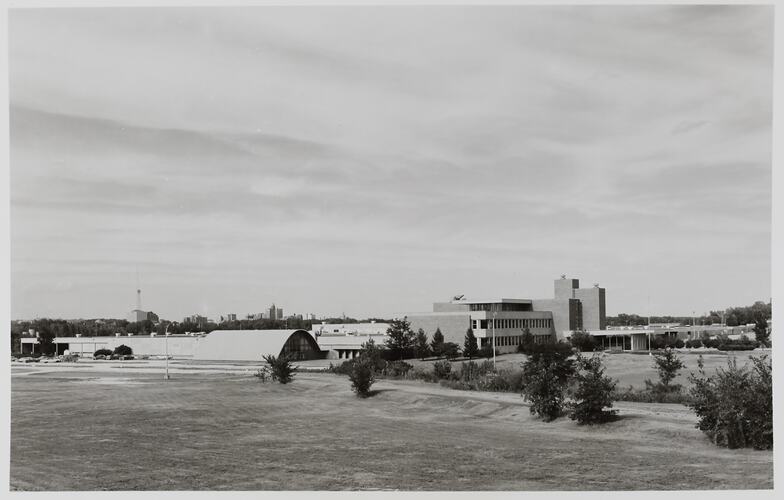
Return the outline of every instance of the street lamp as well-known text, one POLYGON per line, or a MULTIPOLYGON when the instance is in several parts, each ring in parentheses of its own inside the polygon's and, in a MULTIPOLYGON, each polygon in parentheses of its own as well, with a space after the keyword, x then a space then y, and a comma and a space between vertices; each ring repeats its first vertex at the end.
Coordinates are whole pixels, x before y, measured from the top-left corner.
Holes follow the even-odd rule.
POLYGON ((497 312, 493 311, 492 316, 492 337, 493 357, 493 361, 494 371, 496 371, 496 350, 495 331, 496 317, 496 313, 497 312))
POLYGON ((169 363, 168 362, 169 358, 168 351, 168 327, 171 325, 167 323, 164 334, 165 340, 165 373, 164 380, 169 380, 169 371, 168 367, 169 363))

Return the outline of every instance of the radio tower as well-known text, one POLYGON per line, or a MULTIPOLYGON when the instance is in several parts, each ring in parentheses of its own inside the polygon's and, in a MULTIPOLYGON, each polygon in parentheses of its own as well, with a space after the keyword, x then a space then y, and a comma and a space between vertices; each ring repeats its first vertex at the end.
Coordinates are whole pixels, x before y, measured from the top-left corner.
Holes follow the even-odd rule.
POLYGON ((136 309, 141 312, 141 291, 139 281, 138 265, 136 271, 137 290, 137 294, 136 309))

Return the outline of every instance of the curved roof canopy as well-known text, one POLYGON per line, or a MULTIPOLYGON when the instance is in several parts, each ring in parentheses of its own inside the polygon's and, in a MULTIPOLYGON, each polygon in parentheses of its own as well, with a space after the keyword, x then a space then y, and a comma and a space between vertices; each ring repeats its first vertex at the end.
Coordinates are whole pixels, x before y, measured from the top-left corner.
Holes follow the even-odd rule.
POLYGON ((233 361, 237 360, 250 361, 262 361, 262 357, 266 355, 280 356, 285 346, 289 350, 295 350, 299 352, 320 353, 317 342, 307 330, 215 330, 198 340, 195 351, 194 359, 207 360, 222 360, 233 361))

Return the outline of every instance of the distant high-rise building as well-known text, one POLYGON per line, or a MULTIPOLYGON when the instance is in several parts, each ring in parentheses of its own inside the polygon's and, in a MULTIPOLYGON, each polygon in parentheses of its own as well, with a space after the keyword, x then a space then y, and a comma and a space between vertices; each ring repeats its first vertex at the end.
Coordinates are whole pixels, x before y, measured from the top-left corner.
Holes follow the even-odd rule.
POLYGON ((282 320, 283 318, 283 309, 278 307, 273 303, 269 309, 269 319, 278 320, 282 320))

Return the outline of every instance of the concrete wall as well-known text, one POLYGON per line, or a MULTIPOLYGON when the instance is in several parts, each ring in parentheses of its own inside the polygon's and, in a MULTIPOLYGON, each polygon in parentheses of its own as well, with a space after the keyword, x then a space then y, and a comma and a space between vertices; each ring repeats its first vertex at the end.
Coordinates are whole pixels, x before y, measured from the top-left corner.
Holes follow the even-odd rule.
POLYGON ((467 329, 471 326, 471 315, 467 312, 465 313, 433 313, 407 314, 407 319, 411 325, 411 329, 416 333, 420 327, 424 330, 430 340, 438 327, 444 336, 444 342, 453 342, 462 347, 464 342, 467 329))
POLYGON ((581 301, 582 305, 582 322, 584 330, 602 330, 606 329, 606 321, 605 288, 593 287, 574 290, 575 297, 581 301))
POLYGON ((433 303, 433 312, 465 312, 470 311, 470 305, 466 303, 460 303, 447 302, 443 303, 433 303))
POLYGON ((563 332, 580 329, 580 301, 577 299, 538 299, 533 301, 534 310, 539 311, 551 311, 553 318, 553 326, 557 339, 563 339, 563 332))
POLYGON ((564 300, 574 298, 573 290, 579 288, 579 279, 572 279, 562 278, 554 281, 554 298, 557 299, 564 300))

